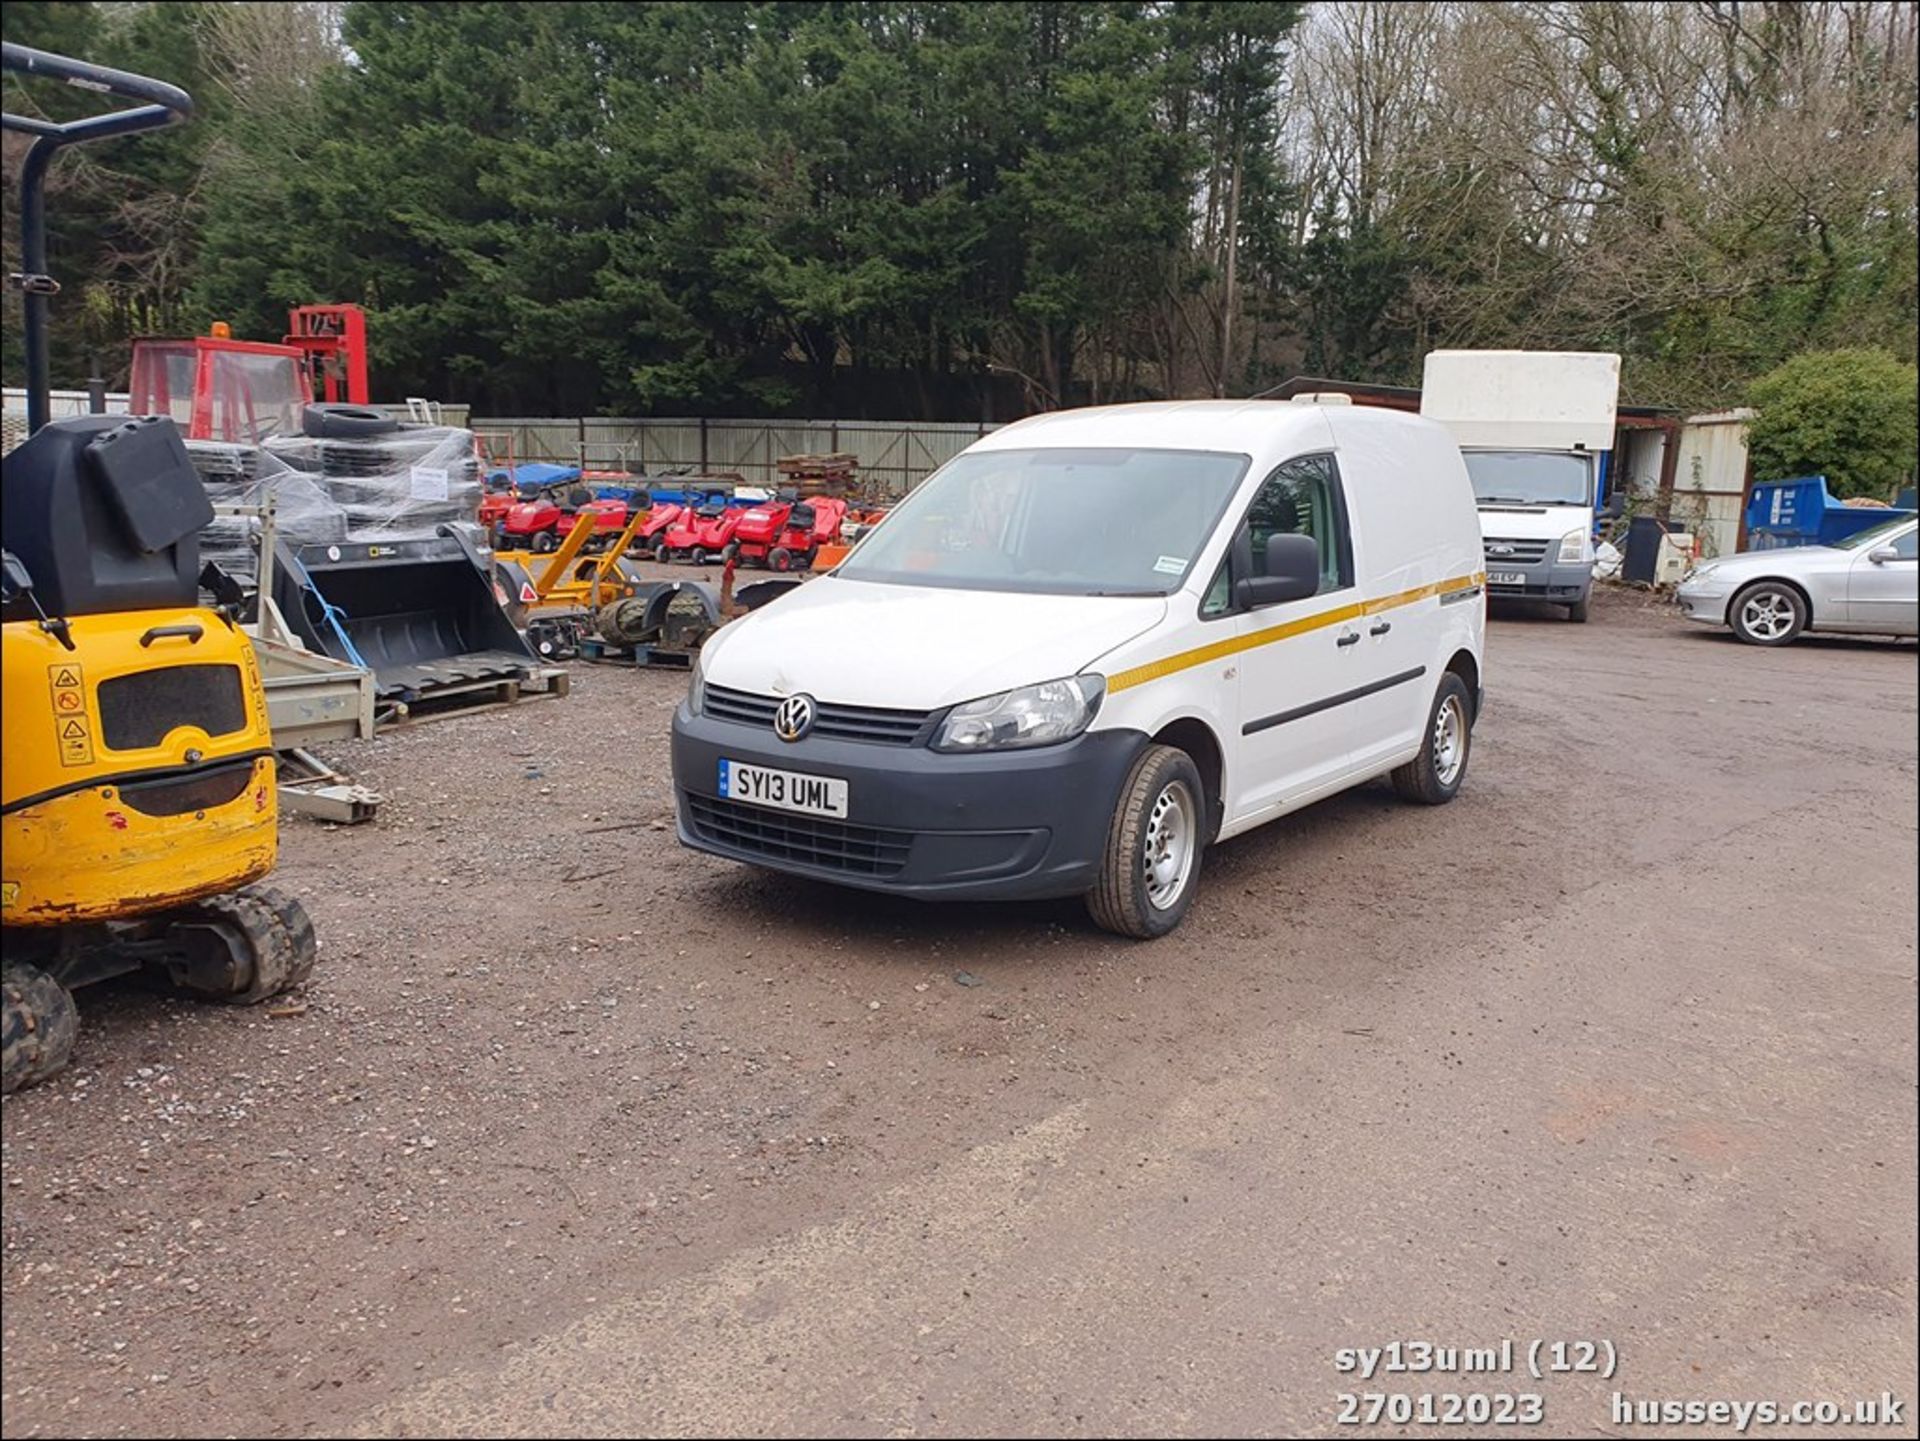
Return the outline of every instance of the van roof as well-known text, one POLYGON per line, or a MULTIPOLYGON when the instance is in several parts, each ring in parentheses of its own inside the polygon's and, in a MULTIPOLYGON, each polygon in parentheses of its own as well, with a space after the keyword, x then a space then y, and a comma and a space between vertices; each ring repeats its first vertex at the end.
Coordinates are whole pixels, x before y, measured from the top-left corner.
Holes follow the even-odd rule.
POLYGON ((1191 400, 1090 407, 1044 413, 1001 427, 975 443, 978 450, 1060 446, 1164 448, 1259 454, 1278 447, 1327 445, 1329 412, 1337 412, 1339 428, 1393 431, 1440 429, 1434 423, 1403 412, 1365 406, 1325 406, 1310 402, 1262 400, 1191 400))

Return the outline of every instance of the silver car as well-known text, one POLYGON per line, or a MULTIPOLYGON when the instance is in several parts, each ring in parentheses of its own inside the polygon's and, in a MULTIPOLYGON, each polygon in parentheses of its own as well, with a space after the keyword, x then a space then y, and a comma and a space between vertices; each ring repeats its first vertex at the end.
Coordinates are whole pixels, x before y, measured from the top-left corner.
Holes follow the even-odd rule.
POLYGON ((1834 544, 1754 551, 1702 563, 1681 583, 1676 596, 1688 620, 1730 627, 1738 639, 1754 645, 1776 646, 1788 643, 1805 630, 1904 636, 1920 635, 1920 563, 1916 559, 1916 518, 1908 515, 1857 533, 1834 544))

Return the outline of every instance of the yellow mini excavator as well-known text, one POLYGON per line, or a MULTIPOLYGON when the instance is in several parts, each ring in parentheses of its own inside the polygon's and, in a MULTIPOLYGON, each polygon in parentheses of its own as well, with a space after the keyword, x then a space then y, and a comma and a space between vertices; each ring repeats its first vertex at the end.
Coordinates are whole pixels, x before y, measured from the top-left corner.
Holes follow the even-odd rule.
POLYGON ((24 309, 30 437, 0 463, 0 724, 0 943, 4 950, 4 1090, 40 1081, 65 1065, 78 1025, 72 988, 138 969, 151 970, 198 997, 251 1004, 305 980, 316 956, 313 928, 296 899, 253 884, 274 867, 277 844, 275 761, 260 674, 252 646, 230 611, 202 603, 198 535, 214 512, 171 418, 99 415, 50 420, 46 303, 58 287, 47 274, 42 179, 60 146, 157 127, 187 117, 192 103, 182 90, 151 80, 6 43, 3 68, 133 99, 135 107, 63 124, 6 114, 4 127, 37 137, 24 162, 21 198, 24 309))

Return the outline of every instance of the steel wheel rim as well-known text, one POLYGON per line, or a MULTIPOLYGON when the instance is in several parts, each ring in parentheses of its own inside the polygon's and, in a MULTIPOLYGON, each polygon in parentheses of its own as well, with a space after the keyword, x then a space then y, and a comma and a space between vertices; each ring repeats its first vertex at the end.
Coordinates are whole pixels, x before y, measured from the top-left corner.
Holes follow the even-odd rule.
POLYGON ((1785 594, 1770 590, 1751 595, 1742 606, 1741 619, 1743 628, 1756 637, 1769 640, 1778 639, 1787 634, 1793 623, 1793 608, 1785 594))
POLYGON ((1184 781, 1174 780, 1162 788, 1148 812, 1142 851, 1142 870, 1149 904, 1159 911, 1176 905, 1186 888, 1198 848, 1198 813, 1191 792, 1184 781))
POLYGON ((1436 778, 1444 788, 1454 784, 1465 764, 1467 744, 1464 708, 1458 696, 1450 695, 1443 699, 1436 712, 1432 736, 1432 753, 1436 778))

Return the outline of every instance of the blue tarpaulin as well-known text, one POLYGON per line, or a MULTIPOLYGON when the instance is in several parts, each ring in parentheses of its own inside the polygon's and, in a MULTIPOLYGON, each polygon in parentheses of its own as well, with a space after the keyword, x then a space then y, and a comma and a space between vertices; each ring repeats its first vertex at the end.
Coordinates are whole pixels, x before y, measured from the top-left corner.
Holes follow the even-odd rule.
POLYGON ((488 484, 495 487, 510 478, 516 490, 534 490, 578 480, 582 474, 580 468, 546 463, 528 462, 511 468, 497 467, 488 473, 488 484))

